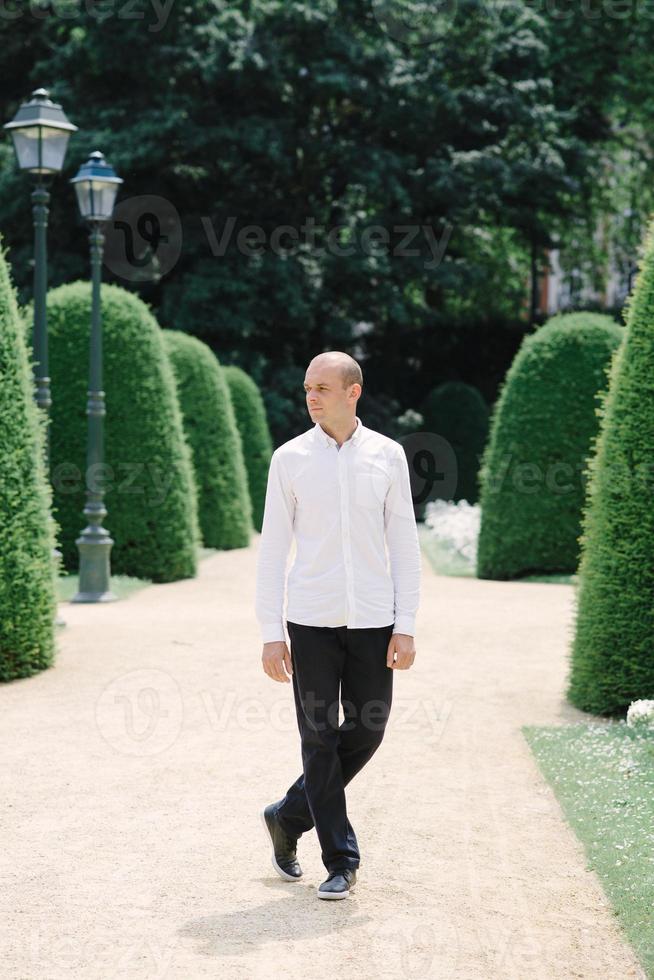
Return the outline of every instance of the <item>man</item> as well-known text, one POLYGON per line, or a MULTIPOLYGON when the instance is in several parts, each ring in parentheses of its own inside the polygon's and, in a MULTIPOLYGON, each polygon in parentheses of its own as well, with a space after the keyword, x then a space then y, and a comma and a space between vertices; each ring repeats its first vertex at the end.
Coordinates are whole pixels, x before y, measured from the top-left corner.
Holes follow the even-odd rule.
POLYGON ((346 899, 361 861, 357 840, 346 812, 345 787, 381 744, 391 705, 393 669, 409 669, 415 659, 415 620, 419 602, 421 559, 405 452, 399 443, 363 425, 355 410, 364 382, 359 364, 346 353, 334 351, 317 354, 307 368, 304 384, 307 407, 315 426, 275 449, 270 464, 257 568, 256 612, 263 639, 262 669, 274 680, 287 683, 292 678, 304 773, 290 786, 283 799, 264 808, 261 817, 272 842, 272 864, 284 880, 298 880, 302 874, 295 850, 300 835, 315 826, 328 876, 318 889, 320 899, 346 899), (286 642, 283 611, 286 565, 293 536, 297 553, 288 577, 287 618, 290 652, 286 642), (339 728, 339 684, 345 721, 339 728))

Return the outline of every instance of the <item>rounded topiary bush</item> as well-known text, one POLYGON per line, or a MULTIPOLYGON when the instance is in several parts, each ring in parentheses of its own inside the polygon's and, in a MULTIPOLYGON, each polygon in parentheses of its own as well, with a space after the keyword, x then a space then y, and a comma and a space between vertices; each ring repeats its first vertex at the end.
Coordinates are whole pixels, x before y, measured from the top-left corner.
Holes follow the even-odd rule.
POLYGON ((509 579, 532 573, 573 573, 577 567, 585 485, 583 473, 598 427, 597 396, 607 385, 607 372, 612 354, 624 336, 624 329, 604 314, 578 313, 558 315, 523 340, 503 383, 493 411, 490 436, 483 455, 480 476, 481 522, 477 555, 477 576, 489 579, 509 579))
POLYGON ((248 546, 252 525, 252 519, 242 447, 228 386, 220 363, 209 347, 197 338, 176 330, 165 330, 163 334, 174 371, 186 434, 192 452, 198 495, 199 519, 205 547, 225 549, 248 546))
POLYGON ((29 676, 52 665, 55 649, 54 626, 57 596, 57 565, 54 559, 56 524, 51 518, 52 496, 45 463, 46 437, 46 415, 38 408, 34 399, 33 372, 4 249, 0 240, 0 681, 8 681, 29 676))
POLYGON ((257 385, 249 375, 236 365, 230 365, 223 368, 228 384, 243 448, 254 527, 260 532, 262 526, 268 470, 273 450, 272 438, 268 426, 264 402, 257 385))
MULTIPOLYGON (((425 398, 419 410, 423 418, 423 427, 426 432, 434 433, 448 442, 456 462, 456 479, 453 493, 445 498, 455 501, 464 499, 472 504, 478 500, 477 479, 481 456, 487 439, 489 410, 483 397, 477 388, 461 381, 448 381, 437 386, 425 398)), ((418 505, 420 513, 416 515, 422 517, 427 501, 439 499, 438 484, 423 504, 418 505)))
POLYGON ((600 404, 600 429, 588 468, 589 482, 583 517, 574 636, 572 646, 568 698, 576 707, 602 715, 623 714, 633 700, 654 698, 654 509, 652 505, 654 486, 654 221, 647 234, 635 287, 628 302, 626 335, 612 362, 609 390, 600 404))
MULTIPOLYGON (((102 285, 103 374, 106 408, 104 423, 104 471, 87 476, 104 484, 107 515, 103 523, 114 542, 111 553, 111 571, 163 582, 195 576, 200 539, 195 483, 190 450, 185 438, 173 371, 165 349, 163 333, 148 306, 138 296, 114 284, 102 285)), ((61 526, 61 547, 66 568, 78 569, 78 551, 75 542, 84 526, 87 473, 87 399, 91 305, 91 283, 79 281, 52 289, 48 295, 49 350, 53 397, 51 438, 52 474, 57 519, 61 526)))

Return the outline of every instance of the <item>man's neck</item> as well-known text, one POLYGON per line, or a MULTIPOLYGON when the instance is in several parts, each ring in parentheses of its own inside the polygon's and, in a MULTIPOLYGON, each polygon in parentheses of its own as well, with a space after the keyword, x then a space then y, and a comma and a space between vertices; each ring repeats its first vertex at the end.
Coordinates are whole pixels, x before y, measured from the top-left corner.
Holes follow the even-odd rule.
POLYGON ((335 440, 339 448, 341 447, 343 443, 349 439, 356 429, 358 424, 355 416, 354 420, 348 422, 338 429, 330 430, 321 425, 326 434, 335 440))

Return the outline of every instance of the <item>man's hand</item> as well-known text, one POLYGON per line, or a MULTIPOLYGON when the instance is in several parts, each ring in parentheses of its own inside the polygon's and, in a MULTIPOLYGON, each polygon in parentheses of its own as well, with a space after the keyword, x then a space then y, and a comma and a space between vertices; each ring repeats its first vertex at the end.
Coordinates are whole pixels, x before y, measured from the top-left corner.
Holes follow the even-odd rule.
POLYGON ((272 679, 282 682, 290 682, 290 678, 284 671, 285 666, 288 675, 292 675, 292 666, 291 657, 287 645, 285 641, 275 641, 264 644, 262 657, 263 669, 272 679))
POLYGON ((387 652, 387 667, 394 669, 407 669, 411 667, 414 661, 416 653, 414 639, 411 635, 396 633, 391 636, 387 652), (393 660, 396 653, 397 659, 393 660))

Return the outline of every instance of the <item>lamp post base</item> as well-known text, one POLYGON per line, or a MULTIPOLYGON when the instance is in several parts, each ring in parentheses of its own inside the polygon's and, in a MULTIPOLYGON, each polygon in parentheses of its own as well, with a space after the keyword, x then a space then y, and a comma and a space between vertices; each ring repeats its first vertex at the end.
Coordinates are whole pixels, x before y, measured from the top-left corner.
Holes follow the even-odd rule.
POLYGON ((70 602, 106 602, 119 599, 110 589, 110 552, 114 542, 103 528, 88 527, 76 541, 80 556, 79 589, 70 602))
POLYGON ((90 603, 114 601, 118 599, 116 595, 110 591, 102 593, 92 592, 77 592, 75 596, 69 601, 80 603, 90 603))

